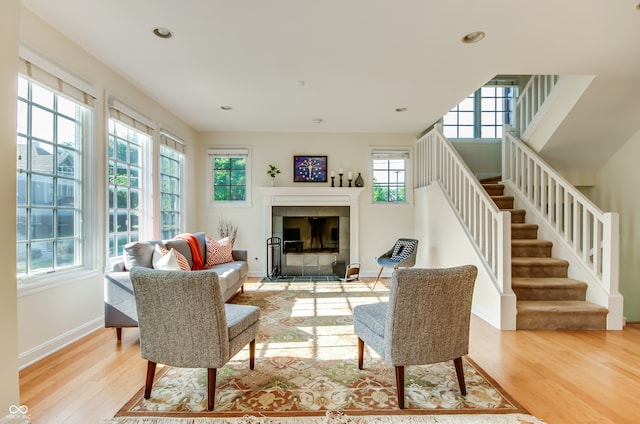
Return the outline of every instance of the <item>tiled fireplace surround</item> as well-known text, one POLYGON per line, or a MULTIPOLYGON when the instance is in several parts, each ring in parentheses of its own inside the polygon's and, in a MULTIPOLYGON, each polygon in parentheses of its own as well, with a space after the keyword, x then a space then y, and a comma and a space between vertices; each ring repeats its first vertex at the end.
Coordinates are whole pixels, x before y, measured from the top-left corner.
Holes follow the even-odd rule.
POLYGON ((265 240, 273 236, 283 239, 283 216, 303 216, 308 217, 319 216, 339 216, 339 252, 316 252, 288 253, 282 252, 282 264, 283 274, 290 276, 303 275, 329 275, 333 273, 332 264, 336 261, 342 261, 346 264, 358 262, 358 216, 358 199, 363 189, 351 187, 263 187, 259 190, 263 193, 265 228, 265 240))

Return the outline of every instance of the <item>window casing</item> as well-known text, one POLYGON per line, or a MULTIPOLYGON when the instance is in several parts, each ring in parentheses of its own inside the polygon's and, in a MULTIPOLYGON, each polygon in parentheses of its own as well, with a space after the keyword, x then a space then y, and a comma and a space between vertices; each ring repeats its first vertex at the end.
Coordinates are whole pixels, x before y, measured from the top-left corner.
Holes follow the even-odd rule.
POLYGON ((160 230, 162 239, 169 239, 182 232, 182 221, 181 217, 182 201, 182 172, 183 154, 175 150, 164 145, 160 145, 160 164, 159 168, 160 188, 160 214, 161 226, 160 230))
MULTIPOLYGON (((82 241, 83 237, 83 148, 90 133, 92 109, 68 96, 63 95, 20 74, 18 78, 17 156, 17 197, 16 201, 17 227, 16 237, 17 249, 17 274, 19 278, 83 265, 82 241)), ((30 63, 26 63, 28 70, 32 69, 30 63)), ((61 81, 58 86, 65 87, 61 81)))
POLYGON ((481 88, 473 93, 462 101, 442 118, 443 133, 445 137, 455 139, 501 139, 504 124, 514 125, 515 100, 517 95, 517 86, 505 86, 489 85, 481 88))
POLYGON ((410 151, 404 149, 400 150, 372 150, 372 171, 373 176, 372 191, 372 199, 373 203, 405 203, 409 202, 410 187, 409 180, 410 151))
POLYGON ((109 243, 108 247, 109 257, 115 257, 123 255, 123 248, 127 243, 139 240, 141 231, 140 213, 145 194, 144 185, 144 155, 151 141, 151 136, 147 132, 139 130, 117 119, 110 118, 108 125, 109 130, 108 153, 108 171, 109 243))
POLYGON ((250 192, 249 188, 250 174, 250 161, 249 150, 246 148, 211 148, 208 155, 211 186, 210 203, 215 204, 224 203, 227 205, 241 206, 250 204, 250 192))

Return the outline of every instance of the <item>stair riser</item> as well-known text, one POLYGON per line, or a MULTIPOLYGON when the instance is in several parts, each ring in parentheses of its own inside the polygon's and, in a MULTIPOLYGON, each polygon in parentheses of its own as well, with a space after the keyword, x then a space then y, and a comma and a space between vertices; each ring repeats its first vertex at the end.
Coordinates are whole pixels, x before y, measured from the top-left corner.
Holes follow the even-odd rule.
POLYGON ((514 207, 514 200, 512 199, 507 199, 493 198, 494 202, 500 210, 501 209, 513 209, 514 207))
POLYGON ((488 187, 484 186, 485 190, 489 195, 490 196, 500 196, 504 195, 504 187, 488 187))
POLYGON ((564 265, 553 266, 529 265, 520 266, 512 264, 512 278, 534 278, 555 277, 566 278, 568 273, 568 266, 564 265))
POLYGON ((606 314, 564 313, 549 313, 545 314, 518 314, 516 321, 516 328, 519 330, 606 330, 606 314))
POLYGON ((519 288, 513 287, 513 290, 518 300, 573 300, 584 301, 586 298, 586 289, 580 288, 547 289, 539 288, 519 288))
POLYGON ((523 213, 513 213, 512 211, 511 216, 511 223, 525 223, 525 214, 523 213))
POLYGON ((552 247, 527 246, 525 247, 516 246, 512 246, 512 257, 544 257, 548 258, 551 257, 552 247))
POLYGON ((511 233, 512 239, 536 239, 538 230, 535 228, 513 229, 513 227, 511 233))

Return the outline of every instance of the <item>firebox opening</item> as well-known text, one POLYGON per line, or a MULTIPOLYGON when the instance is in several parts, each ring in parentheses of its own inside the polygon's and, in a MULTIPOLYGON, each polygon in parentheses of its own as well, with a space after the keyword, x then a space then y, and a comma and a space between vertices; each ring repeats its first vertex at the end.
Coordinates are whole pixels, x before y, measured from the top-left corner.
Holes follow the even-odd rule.
POLYGON ((339 216, 285 216, 283 219, 283 249, 284 253, 294 253, 317 252, 335 253, 339 252, 339 216))

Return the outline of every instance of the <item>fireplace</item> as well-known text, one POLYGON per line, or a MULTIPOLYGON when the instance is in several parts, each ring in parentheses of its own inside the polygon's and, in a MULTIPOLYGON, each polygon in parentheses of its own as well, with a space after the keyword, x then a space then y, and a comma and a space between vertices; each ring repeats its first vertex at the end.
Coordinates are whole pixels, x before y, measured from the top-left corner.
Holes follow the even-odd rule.
POLYGON ((336 263, 344 265, 358 261, 358 198, 363 188, 315 187, 264 187, 260 189, 264 196, 265 216, 265 239, 276 236, 282 240, 282 270, 284 275, 331 275, 336 263))
POLYGON ((282 270, 284 274, 289 276, 312 275, 332 275, 336 263, 346 264, 350 259, 350 207, 346 206, 273 206, 272 211, 272 235, 282 240, 282 270))

